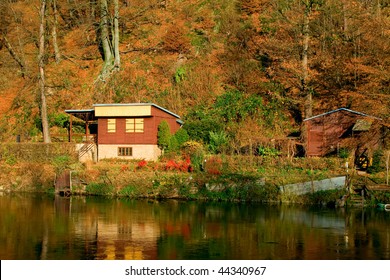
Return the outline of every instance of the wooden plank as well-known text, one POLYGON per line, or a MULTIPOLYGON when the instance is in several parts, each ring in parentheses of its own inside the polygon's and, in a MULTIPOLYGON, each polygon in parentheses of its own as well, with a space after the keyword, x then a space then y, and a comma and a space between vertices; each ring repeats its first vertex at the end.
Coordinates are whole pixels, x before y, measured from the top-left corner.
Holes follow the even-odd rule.
POLYGON ((59 193, 65 191, 70 191, 71 186, 71 182, 70 172, 69 170, 65 170, 63 173, 58 176, 57 177, 55 183, 55 189, 56 193, 59 193))
POLYGON ((390 187, 389 185, 379 184, 377 185, 367 185, 366 188, 371 191, 390 191, 390 187))

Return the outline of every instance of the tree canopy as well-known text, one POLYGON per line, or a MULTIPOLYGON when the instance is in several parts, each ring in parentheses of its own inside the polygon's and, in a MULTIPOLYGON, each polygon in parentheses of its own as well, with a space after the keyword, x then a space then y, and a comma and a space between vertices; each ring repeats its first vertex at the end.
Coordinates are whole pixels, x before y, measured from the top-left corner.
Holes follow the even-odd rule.
MULTIPOLYGON (((42 61, 45 66, 45 86, 48 115, 54 117, 69 108, 90 108, 92 103, 129 102, 153 102, 185 117, 188 135, 210 140, 209 132, 226 134, 230 140, 242 144, 256 131, 262 131, 261 136, 278 137, 299 129, 302 118, 340 107, 346 107, 388 120, 390 115, 389 81, 390 73, 389 25, 390 5, 387 0, 355 0, 351 1, 321 0, 269 0, 163 1, 159 0, 143 1, 96 0, 62 1, 46 0, 45 54, 42 61), (202 127, 195 127, 197 123, 209 126, 209 131, 202 131, 202 127)), ((15 133, 32 137, 41 134, 41 128, 35 125, 40 117, 37 59, 39 52, 39 33, 40 19, 36 7, 40 6, 40 0, 5 0, 0 2, 0 140, 14 139, 15 133)), ((58 132, 61 128, 51 126, 51 132, 58 132)))

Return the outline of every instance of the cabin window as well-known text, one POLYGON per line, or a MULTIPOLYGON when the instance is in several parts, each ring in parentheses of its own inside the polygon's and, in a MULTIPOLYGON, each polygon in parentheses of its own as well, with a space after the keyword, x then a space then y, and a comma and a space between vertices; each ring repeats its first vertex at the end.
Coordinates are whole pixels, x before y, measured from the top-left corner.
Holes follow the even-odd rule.
POLYGON ((134 118, 130 119, 126 119, 126 132, 129 133, 143 133, 144 131, 144 119, 138 119, 140 118, 135 119, 134 118))
POLYGON ((118 156, 132 156, 132 147, 118 147, 118 156))
POLYGON ((115 133, 116 131, 116 119, 108 119, 107 122, 107 132, 110 133, 115 133))

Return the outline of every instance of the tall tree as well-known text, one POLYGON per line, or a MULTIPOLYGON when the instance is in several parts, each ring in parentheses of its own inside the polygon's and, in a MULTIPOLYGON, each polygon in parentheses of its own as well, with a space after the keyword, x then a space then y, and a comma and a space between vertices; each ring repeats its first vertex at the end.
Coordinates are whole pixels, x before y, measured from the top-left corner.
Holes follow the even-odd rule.
POLYGON ((58 44, 57 39, 57 33, 58 19, 58 15, 57 4, 56 0, 52 0, 51 5, 53 12, 52 34, 53 46, 53 47, 55 55, 55 59, 56 63, 59 63, 61 60, 61 55, 58 44))
POLYGON ((114 57, 115 55, 114 68, 117 70, 119 70, 120 66, 120 62, 119 43, 119 5, 118 0, 113 0, 114 2, 114 35, 113 33, 114 41, 114 57))
POLYGON ((13 47, 6 37, 7 36, 3 34, 2 37, 2 41, 4 45, 13 59, 15 60, 20 67, 22 77, 26 76, 25 75, 25 63, 23 59, 16 53, 13 47))
POLYGON ((324 2, 323 0, 275 0, 269 1, 260 7, 260 24, 262 40, 259 49, 261 61, 269 70, 268 76, 273 80, 281 82, 291 95, 291 99, 299 108, 301 117, 306 118, 312 116, 313 106, 313 100, 312 96, 314 88, 314 78, 312 64, 316 46, 312 43, 315 39, 313 27, 313 24, 322 12, 321 8, 324 2))
POLYGON ((18 65, 19 65, 22 77, 24 77, 25 76, 26 64, 22 56, 18 54, 14 47, 9 40, 7 35, 9 30, 9 26, 10 26, 12 20, 10 16, 13 11, 12 10, 8 1, 5 1, 0 4, 0 48, 5 45, 5 47, 11 56, 18 65))
POLYGON ((313 6, 319 1, 313 0, 302 0, 302 4, 304 5, 303 17, 302 32, 303 41, 302 39, 302 60, 301 58, 302 65, 301 88, 302 93, 305 99, 305 117, 307 118, 312 116, 312 109, 313 105, 312 98, 312 93, 310 89, 308 83, 309 75, 308 68, 309 70, 308 61, 308 53, 310 41, 310 18, 313 10, 313 6))
POLYGON ((40 101, 40 107, 43 137, 44 143, 50 143, 51 141, 50 137, 48 117, 47 112, 47 108, 45 88, 45 40, 46 18, 46 0, 41 0, 40 10, 39 15, 40 19, 39 36, 39 54, 38 58, 39 72, 39 79, 40 101))
POLYGON ((100 37, 101 43, 103 50, 103 56, 104 60, 103 67, 101 74, 101 79, 104 81, 109 77, 112 72, 119 69, 120 65, 119 42, 119 5, 118 0, 113 0, 114 4, 114 16, 112 17, 110 13, 109 5, 107 0, 100 0, 100 37))

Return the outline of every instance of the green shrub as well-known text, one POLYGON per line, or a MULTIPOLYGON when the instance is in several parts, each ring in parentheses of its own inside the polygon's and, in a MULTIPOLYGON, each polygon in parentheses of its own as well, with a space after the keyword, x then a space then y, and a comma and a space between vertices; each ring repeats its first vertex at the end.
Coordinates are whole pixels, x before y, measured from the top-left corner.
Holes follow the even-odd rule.
POLYGON ((170 129, 169 125, 167 121, 164 120, 159 124, 158 129, 158 133, 157 137, 158 137, 157 143, 159 148, 163 151, 165 151, 169 146, 171 139, 172 135, 171 137, 170 129))
POLYGON ((15 156, 11 154, 9 156, 8 154, 5 158, 5 162, 9 165, 11 165, 11 166, 16 164, 17 162, 17 160, 15 156))
POLYGON ((345 190, 330 190, 326 191, 320 191, 304 195, 303 201, 307 204, 320 205, 324 206, 333 207, 335 206, 337 200, 345 194, 345 190))
POLYGON ((280 155, 280 151, 276 150, 278 149, 268 147, 260 146, 258 148, 258 155, 268 157, 275 157, 280 155))
POLYGON ((54 126, 53 125, 58 127, 62 127, 62 128, 66 127, 69 122, 69 115, 65 113, 59 113, 57 114, 51 115, 49 116, 50 126, 54 126))
POLYGON ((169 144, 167 148, 167 151, 171 152, 175 152, 179 151, 179 147, 180 147, 179 143, 176 137, 174 136, 173 135, 170 139, 169 144))
POLYGON ((179 146, 180 147, 186 142, 189 140, 189 136, 187 131, 183 128, 180 128, 175 134, 174 136, 176 139, 179 146))
POLYGON ((348 158, 350 153, 348 149, 346 148, 341 148, 338 153, 338 155, 339 157, 344 159, 348 158))
POLYGON ((184 80, 186 75, 186 71, 184 67, 178 67, 174 75, 174 80, 176 84, 177 84, 184 80))
POLYGON ((132 185, 129 185, 121 189, 118 193, 120 196, 135 197, 137 193, 137 189, 136 187, 132 185))
POLYGON ((200 142, 209 143, 210 137, 210 131, 215 131, 213 132, 219 131, 223 129, 221 122, 220 122, 215 119, 208 116, 206 118, 198 120, 194 119, 186 121, 186 122, 183 127, 188 131, 189 138, 192 140, 200 142))
POLYGON ((383 170, 382 162, 383 152, 382 150, 378 150, 376 151, 375 151, 373 156, 372 163, 367 169, 367 172, 372 174, 373 173, 377 173, 383 170))
POLYGON ((209 132, 210 136, 209 148, 212 153, 222 153, 225 151, 229 141, 228 142, 228 137, 226 133, 223 131, 215 132, 211 131, 209 132))
POLYGON ((205 156, 205 151, 204 147, 201 143, 194 141, 187 141, 182 145, 181 150, 185 157, 189 157, 191 162, 191 165, 194 171, 199 171, 203 168, 203 164, 205 156))
POLYGON ((223 130, 224 127, 218 116, 216 116, 214 109, 207 106, 198 106, 193 108, 193 110, 189 112, 189 114, 185 116, 185 122, 183 127, 187 132, 189 136, 189 139, 196 141, 205 143, 209 143, 210 131, 214 132, 223 130))
POLYGON ((59 174, 63 172, 72 162, 72 158, 68 155, 60 155, 53 158, 52 163, 56 170, 56 173, 59 174))
POLYGON ((114 187, 110 185, 108 185, 104 183, 91 183, 86 186, 86 193, 90 195, 110 195, 114 194, 114 187))

